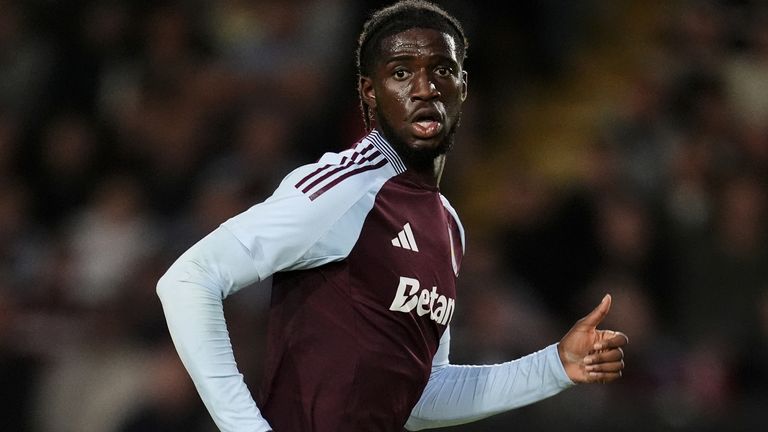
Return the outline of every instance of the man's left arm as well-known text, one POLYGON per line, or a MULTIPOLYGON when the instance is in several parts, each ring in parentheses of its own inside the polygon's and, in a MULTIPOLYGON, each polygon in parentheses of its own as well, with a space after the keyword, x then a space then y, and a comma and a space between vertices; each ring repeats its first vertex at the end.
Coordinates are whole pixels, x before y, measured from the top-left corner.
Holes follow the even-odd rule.
POLYGON ((554 344, 542 350, 513 361, 495 365, 475 366, 450 365, 448 361, 450 333, 446 330, 433 362, 433 369, 428 383, 420 399, 414 408, 406 425, 407 430, 417 430, 455 425, 467 423, 530 404, 554 395, 576 383, 603 382, 613 381, 619 377, 624 366, 622 346, 628 342, 626 336, 619 332, 595 329, 610 309, 610 296, 606 296, 600 304, 588 315, 577 322, 558 344, 554 344))

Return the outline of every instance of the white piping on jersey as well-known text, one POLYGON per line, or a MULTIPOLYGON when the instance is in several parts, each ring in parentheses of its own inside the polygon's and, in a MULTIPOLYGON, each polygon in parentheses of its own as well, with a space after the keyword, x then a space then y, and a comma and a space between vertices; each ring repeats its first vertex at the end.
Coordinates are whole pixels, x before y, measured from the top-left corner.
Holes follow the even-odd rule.
POLYGON ((455 247, 450 225, 448 227, 448 231, 450 243, 451 259, 452 266, 455 276, 459 277, 458 276, 458 270, 459 272, 455 251, 455 247))
POLYGON ((449 201, 441 194, 440 197, 444 208, 447 209, 453 218, 459 230, 461 243, 461 248, 463 254, 466 249, 466 244, 464 228, 463 227, 457 213, 454 208, 450 205, 449 201))

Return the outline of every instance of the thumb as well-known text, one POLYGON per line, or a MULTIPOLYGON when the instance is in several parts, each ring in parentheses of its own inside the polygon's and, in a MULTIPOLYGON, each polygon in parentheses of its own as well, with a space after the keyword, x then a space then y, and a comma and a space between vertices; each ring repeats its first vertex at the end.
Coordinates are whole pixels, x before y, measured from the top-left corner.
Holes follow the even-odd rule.
POLYGON ((606 294, 603 298, 600 304, 581 320, 581 324, 591 327, 597 327, 603 320, 608 313, 611 305, 612 300, 610 294, 606 294))

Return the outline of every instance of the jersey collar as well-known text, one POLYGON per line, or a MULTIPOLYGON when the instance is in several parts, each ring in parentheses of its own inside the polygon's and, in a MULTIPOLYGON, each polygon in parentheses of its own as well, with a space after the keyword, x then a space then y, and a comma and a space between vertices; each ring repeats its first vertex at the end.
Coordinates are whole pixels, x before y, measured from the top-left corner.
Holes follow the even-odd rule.
POLYGON ((382 153, 388 161, 394 168, 397 174, 400 174, 406 171, 405 165, 393 147, 392 147, 378 130, 375 129, 364 138, 368 141, 382 153))

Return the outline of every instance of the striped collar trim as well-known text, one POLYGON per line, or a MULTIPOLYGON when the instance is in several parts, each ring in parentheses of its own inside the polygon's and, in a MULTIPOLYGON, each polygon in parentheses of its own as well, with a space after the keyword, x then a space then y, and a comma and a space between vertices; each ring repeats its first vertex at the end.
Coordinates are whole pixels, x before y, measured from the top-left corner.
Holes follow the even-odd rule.
POLYGON ((406 171, 406 167, 402 160, 395 150, 386 140, 377 129, 375 129, 367 135, 366 139, 378 149, 385 157, 394 168, 397 174, 400 174, 406 171))

